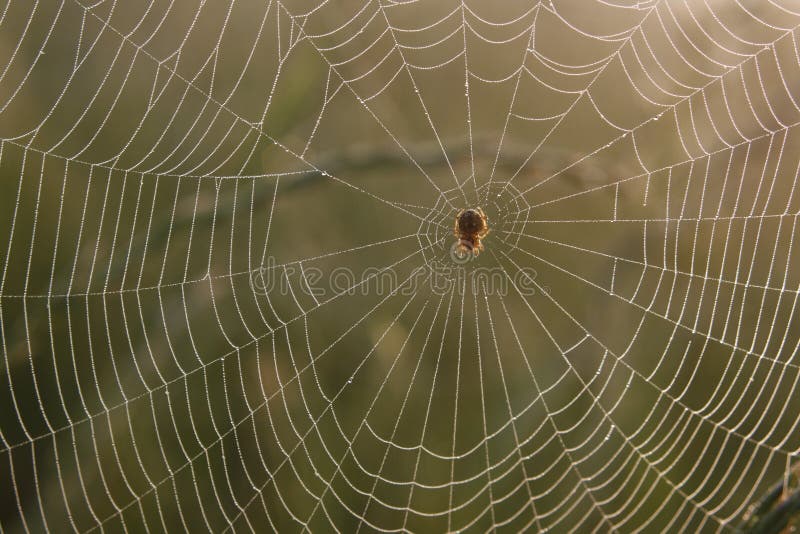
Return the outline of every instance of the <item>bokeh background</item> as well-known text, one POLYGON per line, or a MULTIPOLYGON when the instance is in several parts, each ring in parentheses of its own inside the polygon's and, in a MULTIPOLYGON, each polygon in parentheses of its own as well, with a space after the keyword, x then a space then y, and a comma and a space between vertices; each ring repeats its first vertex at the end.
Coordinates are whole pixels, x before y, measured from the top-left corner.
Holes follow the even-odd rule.
POLYGON ((0 2, 0 396, 0 526, 5 531, 399 531, 714 531, 735 529, 756 497, 783 477, 800 447, 797 301, 800 278, 795 241, 800 194, 797 190, 800 65, 797 42, 800 6, 796 1, 504 2, 116 1, 0 2), (487 212, 491 229, 482 254, 461 265, 450 256, 457 210, 479 206, 487 212))

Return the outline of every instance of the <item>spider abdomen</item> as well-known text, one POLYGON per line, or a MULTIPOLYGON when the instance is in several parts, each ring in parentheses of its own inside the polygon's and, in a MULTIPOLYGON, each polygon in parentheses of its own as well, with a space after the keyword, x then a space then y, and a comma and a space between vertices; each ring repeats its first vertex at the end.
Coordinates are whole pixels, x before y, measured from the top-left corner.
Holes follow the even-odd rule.
POLYGON ((469 208, 460 211, 457 215, 455 220, 454 233, 459 240, 459 249, 463 252, 472 252, 477 256, 484 247, 481 241, 489 233, 488 222, 488 218, 481 208, 469 208))

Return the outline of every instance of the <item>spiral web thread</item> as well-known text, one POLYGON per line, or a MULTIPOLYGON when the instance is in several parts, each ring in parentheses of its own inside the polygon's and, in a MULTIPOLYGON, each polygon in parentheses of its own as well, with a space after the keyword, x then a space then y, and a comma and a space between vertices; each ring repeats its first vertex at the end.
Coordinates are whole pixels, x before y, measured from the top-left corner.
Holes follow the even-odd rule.
POLYGON ((2 172, 0 276, 2 530, 437 531, 449 530, 732 531, 761 493, 788 474, 800 447, 800 320, 797 316, 800 270, 797 255, 800 97, 799 2, 702 0, 505 2, 501 3, 417 1, 322 2, 9 0, 0 12, 0 168, 2 172), (412 276, 418 266, 448 262, 455 213, 472 205, 486 207, 492 229, 479 260, 508 284, 505 293, 454 275, 443 293, 412 276), (372 274, 326 294, 312 293, 312 273, 368 266, 372 274), (399 283, 388 291, 357 292, 391 270, 399 283), (283 291, 263 292, 252 281, 275 272, 283 291))

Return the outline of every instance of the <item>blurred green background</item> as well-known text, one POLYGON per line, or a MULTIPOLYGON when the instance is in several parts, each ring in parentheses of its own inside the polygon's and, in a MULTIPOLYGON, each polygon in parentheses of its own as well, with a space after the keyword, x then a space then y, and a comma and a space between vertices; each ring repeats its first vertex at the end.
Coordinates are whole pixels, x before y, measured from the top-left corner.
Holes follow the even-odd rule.
POLYGON ((797 3, 652 2, 622 7, 600 2, 299 2, 78 2, 1 2, 0 43, 0 336, 3 355, 0 422, 0 525, 3 530, 213 531, 530 530, 709 531, 733 529, 757 496, 782 477, 798 448, 798 262, 793 247, 797 222, 798 114, 797 3), (492 227, 483 254, 460 267, 449 256, 457 210, 483 207, 492 227), (356 291, 336 291, 329 283, 338 272, 354 278, 356 291), (437 292, 426 277, 432 264, 443 287, 437 292), (265 276, 276 284, 267 292, 257 287, 265 276))

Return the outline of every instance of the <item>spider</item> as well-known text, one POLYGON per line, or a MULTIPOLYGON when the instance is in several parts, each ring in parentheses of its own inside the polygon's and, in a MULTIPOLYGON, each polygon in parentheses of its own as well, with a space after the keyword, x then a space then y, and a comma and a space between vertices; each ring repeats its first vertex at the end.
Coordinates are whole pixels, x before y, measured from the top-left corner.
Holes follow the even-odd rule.
POLYGON ((473 253, 477 256, 484 248, 481 240, 486 237, 489 232, 488 223, 488 218, 481 208, 471 208, 461 210, 456 216, 454 228, 454 235, 459 239, 458 250, 464 253, 473 253))

